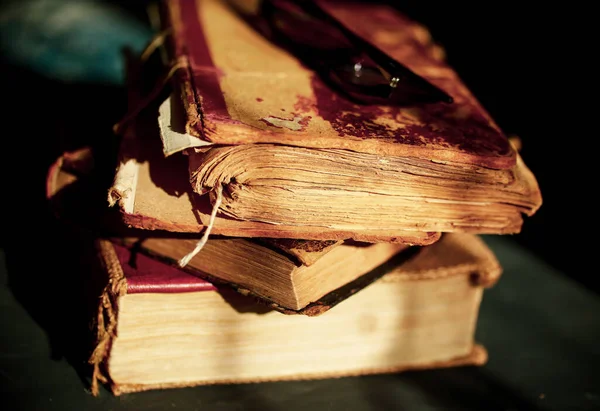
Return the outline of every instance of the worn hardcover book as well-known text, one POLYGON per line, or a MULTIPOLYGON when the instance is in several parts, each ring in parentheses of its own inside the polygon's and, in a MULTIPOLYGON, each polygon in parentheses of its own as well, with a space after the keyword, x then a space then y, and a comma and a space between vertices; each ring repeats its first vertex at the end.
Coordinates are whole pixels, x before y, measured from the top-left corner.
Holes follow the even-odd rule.
MULTIPOLYGON (((389 266, 409 257, 416 251, 401 243, 369 243, 261 238, 252 239, 212 236, 200 251, 184 266, 187 272, 221 286, 232 288, 242 294, 251 296, 260 302, 276 310, 289 314, 319 315, 333 307, 342 299, 366 286, 383 275, 389 266)), ((120 223, 115 213, 105 207, 106 178, 102 177, 103 163, 100 158, 94 161, 93 151, 88 148, 63 154, 51 167, 48 174, 47 195, 58 218, 82 230, 88 230, 92 235, 109 240, 128 248, 131 252, 150 255, 174 266, 195 248, 199 238, 188 235, 184 236, 174 233, 129 229, 120 223)))
MULTIPOLYGON (((220 219, 213 227, 240 235, 267 235, 267 231, 285 231, 287 237, 333 239, 348 238, 388 242, 408 237, 408 243, 425 243, 409 233, 458 232, 504 234, 521 232, 524 216, 532 216, 543 203, 536 178, 510 143, 507 137, 444 59, 425 28, 388 6, 359 2, 261 0, 245 2, 218 0, 165 0, 160 14, 167 38, 166 54, 173 73, 173 94, 155 114, 162 130, 163 153, 172 156, 185 151, 189 181, 204 214, 215 208, 220 219), (414 97, 397 102, 398 94, 414 97)), ((121 206, 133 225, 148 226, 149 220, 132 221, 132 216, 151 213, 125 200, 121 206)), ((144 170, 132 171, 133 165, 124 165, 119 181, 131 190, 133 174, 143 179, 144 170)), ((176 225, 190 230, 195 224, 176 225)))
MULTIPOLYGON (((365 242, 391 242, 412 245, 428 245, 438 240, 440 236, 437 232, 404 230, 358 224, 346 226, 305 224, 274 224, 256 220, 236 219, 223 213, 221 208, 215 209, 208 196, 194 192, 190 183, 186 156, 164 156, 157 126, 149 128, 145 122, 137 122, 133 129, 140 132, 131 132, 124 136, 120 145, 118 164, 112 185, 108 190, 108 203, 118 209, 123 221, 130 227, 147 230, 160 230, 185 233, 201 233, 210 225, 212 235, 259 238, 279 238, 332 241, 353 240, 365 242), (213 223, 211 221, 213 211, 215 211, 213 223)), ((265 216, 270 212, 269 202, 263 202, 258 207, 265 216)), ((377 212, 377 205, 373 204, 372 212, 377 212)), ((323 211, 323 216, 327 216, 326 207, 323 211)))
MULTIPOLYGON (((211 238, 197 255, 185 266, 185 270, 218 285, 224 284, 233 288, 242 294, 251 295, 266 303, 271 307, 285 313, 298 313, 313 316, 321 314, 337 303, 337 298, 326 297, 329 293, 344 294, 346 289, 358 290, 384 274, 386 269, 413 254, 416 250, 406 250, 406 245, 390 243, 344 243, 332 249, 322 251, 319 259, 312 265, 303 264, 287 252, 264 242, 234 238, 211 238)), ((147 253, 175 266, 179 260, 193 250, 197 241, 171 238, 146 238, 130 243, 132 249, 147 253)), ((313 246, 321 243, 306 241, 305 246, 313 246)))
POLYGON ((222 289, 182 270, 142 254, 132 254, 129 249, 107 241, 98 241, 98 254, 103 265, 105 288, 99 299, 97 317, 97 339, 90 361, 94 366, 93 392, 98 393, 98 382, 104 382, 116 395, 137 391, 209 384, 240 383, 281 380, 317 379, 464 365, 481 365, 488 359, 485 349, 474 341, 478 312, 484 288, 494 285, 501 273, 501 268, 492 252, 479 237, 466 234, 448 234, 435 244, 422 248, 422 252, 392 268, 382 277, 320 316, 283 315, 228 289, 222 289))

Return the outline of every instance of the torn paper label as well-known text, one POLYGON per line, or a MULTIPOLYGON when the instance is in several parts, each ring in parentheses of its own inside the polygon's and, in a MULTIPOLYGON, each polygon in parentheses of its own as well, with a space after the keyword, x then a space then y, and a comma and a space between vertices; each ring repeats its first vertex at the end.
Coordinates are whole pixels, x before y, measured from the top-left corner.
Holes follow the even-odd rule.
POLYGON ((212 145, 213 143, 202 140, 185 132, 185 113, 182 105, 176 96, 170 96, 160 105, 158 119, 160 134, 163 145, 163 152, 166 157, 189 148, 199 147, 212 145))

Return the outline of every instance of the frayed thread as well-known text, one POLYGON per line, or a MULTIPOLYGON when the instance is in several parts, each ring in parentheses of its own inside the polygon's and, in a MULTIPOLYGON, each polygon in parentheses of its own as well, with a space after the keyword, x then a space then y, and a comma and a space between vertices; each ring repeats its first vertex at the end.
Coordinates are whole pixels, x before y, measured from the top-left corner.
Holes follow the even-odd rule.
POLYGON ((207 227, 202 237, 198 242, 193 250, 189 253, 179 260, 178 264, 180 267, 184 267, 188 264, 191 259, 199 253, 206 243, 208 239, 213 226, 219 208, 222 202, 223 192, 222 194, 223 189, 221 184, 216 185, 216 198, 207 227))

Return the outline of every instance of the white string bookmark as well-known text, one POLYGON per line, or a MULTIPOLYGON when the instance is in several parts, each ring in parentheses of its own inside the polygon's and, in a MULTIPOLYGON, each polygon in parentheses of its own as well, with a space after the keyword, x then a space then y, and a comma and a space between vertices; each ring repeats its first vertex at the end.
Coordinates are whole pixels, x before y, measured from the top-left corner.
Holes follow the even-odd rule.
POLYGON ((207 241, 210 233, 214 224, 217 212, 221 204, 222 200, 222 185, 218 184, 216 187, 216 198, 207 227, 202 237, 198 242, 193 250, 179 260, 178 265, 181 267, 185 267, 194 256, 199 253, 207 241))

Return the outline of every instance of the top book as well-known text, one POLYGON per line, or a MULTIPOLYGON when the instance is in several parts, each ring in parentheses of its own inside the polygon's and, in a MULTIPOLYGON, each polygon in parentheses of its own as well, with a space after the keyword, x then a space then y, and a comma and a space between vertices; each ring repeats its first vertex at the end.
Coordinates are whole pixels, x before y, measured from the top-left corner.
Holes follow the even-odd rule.
MULTIPOLYGON (((269 237, 277 237, 278 227, 303 227, 302 239, 316 239, 307 233, 318 233, 320 240, 361 239, 367 231, 385 231, 391 233, 376 240, 410 242, 403 233, 469 232, 483 234, 513 234, 521 231, 524 215, 533 215, 543 202, 536 180, 508 139, 444 60, 426 29, 386 5, 322 1, 285 1, 165 0, 159 18, 168 35, 166 53, 174 78, 172 96, 159 106, 158 121, 165 155, 186 152, 191 191, 209 200, 219 216, 231 222, 255 222, 272 227, 269 237), (381 82, 365 91, 364 82, 374 79, 381 82), (307 6, 313 10, 316 6, 317 14, 304 13, 307 6)), ((235 235, 259 235, 239 230, 235 235)))
MULTIPOLYGON (((331 86, 321 73, 314 70, 315 63, 300 58, 295 48, 287 48, 269 38, 258 29, 274 14, 275 24, 289 24, 278 12, 267 13, 261 5, 273 3, 288 6, 303 2, 281 1, 168 0, 164 15, 165 25, 172 30, 171 59, 186 66, 178 72, 178 80, 187 115, 187 132, 205 141, 220 144, 273 143, 315 148, 336 148, 383 155, 425 157, 433 161, 450 161, 503 169, 514 167, 518 158, 506 137, 450 67, 441 58, 440 49, 432 42, 426 29, 387 6, 363 2, 316 2, 347 28, 452 97, 454 103, 388 105, 360 104, 344 97, 331 86)), ((346 44, 332 44, 331 38, 319 38, 320 33, 306 25, 290 29, 292 36, 313 36, 315 53, 328 46, 336 52, 346 44)), ((340 65, 333 59, 322 64, 330 64, 332 69, 340 65)), ((349 56, 347 63, 356 65, 349 56)))

